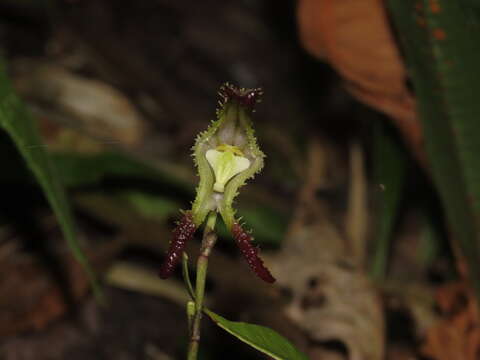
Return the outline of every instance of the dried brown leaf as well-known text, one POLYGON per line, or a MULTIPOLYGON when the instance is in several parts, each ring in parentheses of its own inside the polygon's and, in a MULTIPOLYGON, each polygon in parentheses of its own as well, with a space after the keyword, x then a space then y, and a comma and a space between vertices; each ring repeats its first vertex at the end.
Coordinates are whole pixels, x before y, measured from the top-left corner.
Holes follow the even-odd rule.
MULTIPOLYGON (((16 255, 4 260, 0 263, 1 272, 8 275, 2 277, 0 281, 0 291, 2 295, 0 301, 0 336, 12 335, 29 330, 41 330, 52 321, 58 318, 66 312, 68 307, 64 292, 49 270, 39 261, 33 257, 20 257, 16 255)), ((85 295, 88 289, 88 283, 86 277, 79 264, 70 257, 66 266, 70 289, 73 298, 77 299, 85 295)))
POLYGON ((346 87, 358 100, 379 110, 390 116, 411 147, 415 155, 423 162, 424 157, 422 143, 421 129, 416 117, 414 99, 406 85, 407 75, 387 19, 383 0, 366 0, 362 1, 352 0, 300 0, 298 10, 298 18, 301 41, 306 49, 315 56, 323 59, 333 66, 344 79, 346 87))
MULTIPOLYGON (((352 247, 352 242, 365 241, 361 238, 352 239, 342 235, 342 231, 330 220, 329 207, 314 195, 326 174, 327 164, 325 154, 326 146, 314 139, 310 144, 306 180, 300 192, 293 220, 290 225, 282 250, 271 259, 273 272, 278 276, 278 285, 292 295, 285 312, 286 316, 303 331, 313 343, 337 341, 343 344, 347 350, 349 360, 384 360, 384 323, 382 306, 375 288, 366 276, 359 257, 352 256, 354 248, 362 248, 365 244, 356 244, 352 247)), ((308 352, 311 358, 338 358, 338 353, 313 345, 308 352)), ((352 214, 361 211, 365 212, 363 196, 357 196, 349 203, 352 214)), ((351 188, 355 192, 364 192, 364 187, 357 177, 363 177, 362 170, 352 172, 352 183, 358 185, 351 188)))
POLYGON ((424 345, 421 350, 423 354, 435 360, 449 360, 453 359, 472 360, 478 360, 480 353, 480 324, 478 318, 479 313, 477 304, 473 294, 465 282, 459 282, 446 285, 440 288, 437 293, 437 303, 443 318, 427 332, 424 345))

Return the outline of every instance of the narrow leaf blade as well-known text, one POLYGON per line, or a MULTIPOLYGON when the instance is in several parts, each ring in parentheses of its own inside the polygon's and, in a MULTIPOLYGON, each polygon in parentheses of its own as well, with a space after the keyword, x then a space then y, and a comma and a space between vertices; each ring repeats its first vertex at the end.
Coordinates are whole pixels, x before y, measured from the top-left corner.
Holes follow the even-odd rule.
POLYGON ((480 91, 480 73, 477 68, 480 58, 480 43, 474 35, 480 31, 480 15, 472 6, 472 2, 464 0, 451 1, 447 0, 428 1, 404 0, 389 0, 393 21, 396 26, 402 42, 417 98, 417 105, 423 128, 426 148, 435 185, 440 193, 453 237, 463 252, 463 256, 468 266, 469 276, 480 300, 480 163, 477 158, 480 151, 479 133, 480 103, 477 96, 480 91))
POLYGON ((373 151, 374 161, 374 172, 375 182, 379 187, 382 190, 378 197, 379 209, 377 221, 374 252, 372 260, 371 275, 377 280, 383 280, 387 273, 387 267, 393 232, 396 221, 398 217, 398 211, 402 198, 402 194, 406 177, 406 160, 405 151, 396 140, 393 132, 384 124, 377 123, 374 130, 374 147, 373 151))
POLYGON ((74 223, 70 208, 63 188, 59 181, 57 174, 42 142, 33 119, 21 101, 13 91, 6 73, 5 64, 0 61, 0 127, 4 129, 10 137, 36 179, 43 191, 58 220, 61 229, 72 252, 76 259, 84 268, 88 275, 97 298, 101 299, 101 293, 95 275, 77 241, 74 223))

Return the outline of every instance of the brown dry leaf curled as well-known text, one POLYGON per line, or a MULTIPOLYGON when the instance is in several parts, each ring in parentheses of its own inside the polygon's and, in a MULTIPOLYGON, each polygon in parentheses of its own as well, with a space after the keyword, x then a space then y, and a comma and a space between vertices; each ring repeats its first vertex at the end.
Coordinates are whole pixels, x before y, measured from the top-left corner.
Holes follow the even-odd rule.
POLYGON ((424 158, 420 126, 416 118, 414 99, 406 85, 407 76, 394 37, 390 31, 383 0, 341 0, 300 0, 298 10, 299 33, 303 45, 311 54, 328 62, 343 77, 348 91, 360 101, 390 116, 417 157, 423 164, 424 158))
POLYGON ((476 301, 471 291, 468 287, 465 282, 461 282, 446 285, 439 289, 437 296, 437 302, 443 317, 440 321, 427 332, 424 346, 422 348, 422 353, 426 356, 435 360, 450 360, 454 359, 469 360, 477 360, 480 354, 480 324, 478 320, 478 309, 476 301))

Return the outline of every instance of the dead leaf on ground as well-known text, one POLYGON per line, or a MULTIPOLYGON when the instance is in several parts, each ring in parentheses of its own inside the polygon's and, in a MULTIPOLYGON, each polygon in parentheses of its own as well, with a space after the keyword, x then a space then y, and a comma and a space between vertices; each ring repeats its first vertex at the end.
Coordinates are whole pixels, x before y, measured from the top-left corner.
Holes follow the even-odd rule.
POLYGON ((360 101, 377 109, 392 117, 396 127, 399 129, 415 155, 424 163, 424 153, 420 126, 415 113, 415 101, 406 84, 407 76, 396 43, 389 26, 383 0, 345 0, 341 1, 331 0, 300 0, 298 10, 298 17, 300 37, 305 48, 315 56, 329 62, 340 74, 344 78, 347 89, 360 101))
MULTIPOLYGON (((54 244, 62 244, 55 247, 49 256, 55 257, 55 265, 52 265, 52 260, 46 261, 39 253, 22 250, 20 238, 14 237, 1 243, 0 248, 0 272, 5 275, 0 278, 0 336, 7 336, 16 335, 28 331, 36 331, 41 330, 71 310, 71 306, 83 299, 88 292, 89 288, 88 279, 82 267, 75 259, 64 243, 60 239, 54 244)), ((122 241, 112 240, 93 245, 84 250, 96 270, 103 270, 122 247, 122 241)), ((51 222, 53 218, 49 217, 46 222, 51 222)))
MULTIPOLYGON (((384 346, 384 322, 382 305, 377 291, 366 275, 362 265, 363 251, 357 250, 365 247, 365 236, 350 238, 349 234, 354 233, 353 229, 340 230, 332 220, 328 205, 315 195, 325 177, 327 168, 326 145, 314 139, 310 144, 306 180, 299 196, 297 205, 282 250, 271 258, 272 270, 277 276, 278 284, 291 295, 291 300, 285 310, 286 316, 304 332, 312 344, 308 351, 309 357, 316 359, 383 360, 385 351, 384 346), (331 342, 338 342, 344 345, 347 356, 338 351, 331 351, 321 345, 331 342)), ((359 177, 365 177, 363 166, 352 166, 350 193, 353 199, 349 203, 349 213, 346 218, 356 217, 365 218, 359 212, 366 212, 364 195, 351 193, 365 192, 365 181, 359 181, 359 177)), ((345 223, 356 228, 358 234, 364 234, 365 223, 358 224, 352 220, 345 223)), ((351 152, 359 156, 352 156, 350 160, 364 162, 359 149, 353 145, 351 152)))
POLYGON ((443 286, 438 290, 437 297, 437 302, 444 319, 440 321, 427 332, 425 343, 421 350, 424 355, 436 360, 450 360, 454 359, 469 360, 478 360, 480 353, 480 324, 478 318, 479 314, 477 304, 474 296, 471 290, 465 282, 458 282, 443 286))
POLYGON ((77 74, 57 64, 22 59, 14 61, 16 89, 28 100, 30 105, 34 105, 34 112, 44 116, 53 118, 65 123, 69 123, 72 127, 81 129, 96 138, 126 146, 134 146, 143 140, 145 132, 145 123, 140 113, 126 96, 119 90, 104 82, 77 74))
MULTIPOLYGON (((0 336, 14 335, 29 330, 41 330, 48 324, 65 313, 68 307, 62 290, 60 286, 38 259, 28 256, 17 254, 11 257, 2 259, 0 265, 3 274, 9 274, 0 280, 0 293, 2 294, 0 302, 0 336)), ((71 288, 72 297, 77 299, 86 294, 88 287, 88 282, 79 264, 70 259, 66 265, 71 288)))

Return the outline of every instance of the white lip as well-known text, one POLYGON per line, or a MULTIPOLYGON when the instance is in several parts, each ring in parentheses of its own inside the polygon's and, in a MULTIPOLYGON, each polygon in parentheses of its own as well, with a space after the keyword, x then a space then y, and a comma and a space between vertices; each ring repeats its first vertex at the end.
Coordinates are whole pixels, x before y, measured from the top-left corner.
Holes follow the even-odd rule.
POLYGON ((225 184, 234 176, 247 169, 250 165, 250 160, 242 156, 235 155, 230 151, 220 151, 212 149, 206 152, 206 157, 215 174, 215 179, 214 190, 221 193, 224 192, 225 184))

